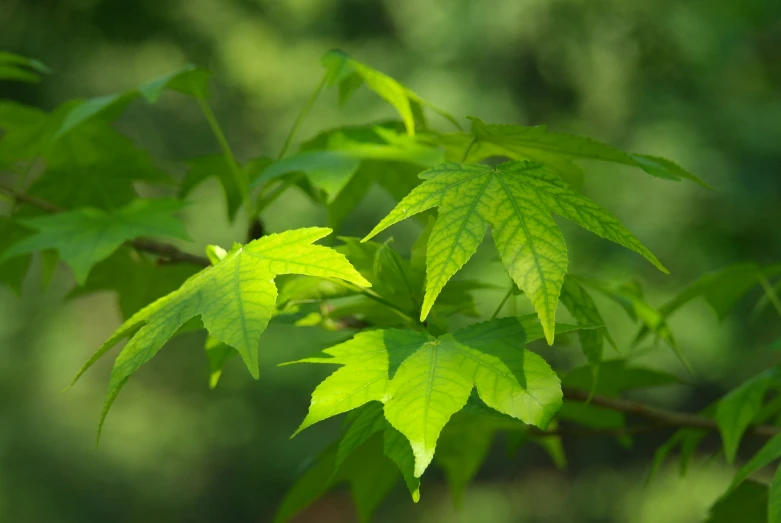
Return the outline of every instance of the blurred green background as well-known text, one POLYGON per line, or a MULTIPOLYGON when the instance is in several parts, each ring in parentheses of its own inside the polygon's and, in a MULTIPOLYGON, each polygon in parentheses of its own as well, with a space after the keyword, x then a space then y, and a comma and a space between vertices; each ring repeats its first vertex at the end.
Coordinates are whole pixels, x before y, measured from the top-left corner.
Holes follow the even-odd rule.
MULTIPOLYGON (((548 124, 554 130, 588 135, 626 149, 670 157, 718 188, 711 192, 690 183, 671 183, 620 167, 588 163, 585 192, 620 217, 673 272, 665 277, 638 257, 568 227, 572 271, 615 281, 637 278, 647 286, 647 299, 658 306, 698 275, 737 261, 781 262, 781 2, 774 0, 481 0, 0 0, 0 49, 40 58, 56 72, 39 85, 3 84, 0 96, 49 109, 66 100, 120 92, 191 61, 215 71, 214 108, 239 158, 276 154, 295 116, 321 77, 319 56, 336 46, 407 84, 425 98, 459 116, 477 115, 490 123, 548 124)), ((64 298, 74 284, 69 270, 61 267, 46 291, 33 269, 20 298, 0 287, 0 522, 266 522, 307 458, 326 446, 338 432, 338 420, 288 439, 306 412, 310 391, 327 369, 275 365, 318 350, 345 335, 274 325, 261 339, 261 380, 256 382, 233 360, 216 391, 209 391, 201 334, 181 335, 133 378, 114 406, 97 450, 93 438, 111 363, 103 360, 68 394, 60 393, 81 364, 120 322, 115 296, 103 292, 68 301, 64 298)), ((422 501, 415 507, 401 487, 378 511, 376 521, 477 522, 698 522, 730 480, 730 471, 705 453, 682 480, 673 464, 646 485, 652 451, 668 434, 642 436, 630 450, 603 438, 566 439, 570 468, 559 472, 540 449, 529 445, 510 458, 499 440, 457 512, 437 471, 424 477, 422 501)), ((598 301, 625 357, 678 374, 689 383, 639 396, 666 407, 694 411, 780 357, 766 346, 779 335, 781 321, 770 312, 751 321, 752 294, 723 325, 698 301, 674 317, 671 325, 697 373, 690 378, 668 349, 628 349, 633 331, 616 305, 598 301)), ((169 93, 158 106, 132 105, 117 126, 176 172, 175 161, 219 151, 193 100, 169 93)), ((221 191, 214 179, 194 192, 186 223, 196 243, 182 246, 197 253, 209 242, 227 246, 244 238, 243 226, 227 224, 221 191)), ((321 98, 299 134, 303 140, 328 127, 395 116, 390 107, 364 89, 342 109, 331 91, 321 98)), ((326 223, 325 212, 292 190, 263 214, 269 231, 326 223)), ((378 189, 349 218, 341 234, 364 235, 394 204, 378 189)), ((337 491, 300 516, 297 522, 343 522, 355 518, 346 492, 337 491)), ((487 250, 482 250, 464 273, 504 285, 508 281, 487 250)), ((567 369, 580 361, 576 347, 535 347, 567 369)), ((392 229, 402 247, 409 246, 420 226, 413 223, 392 229)), ((479 308, 490 313, 503 293, 481 293, 479 308)), ((716 438, 704 450, 717 450, 716 438)))

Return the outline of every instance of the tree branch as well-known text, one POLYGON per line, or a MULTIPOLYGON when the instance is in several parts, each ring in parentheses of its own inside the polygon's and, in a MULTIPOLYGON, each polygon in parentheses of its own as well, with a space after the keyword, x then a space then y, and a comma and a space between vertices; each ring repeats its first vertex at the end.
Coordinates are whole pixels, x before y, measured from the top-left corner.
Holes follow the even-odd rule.
MULTIPOLYGON (((549 436, 569 434, 605 434, 619 436, 646 432, 666 428, 686 428, 710 431, 718 431, 718 425, 714 419, 695 414, 683 413, 661 409, 629 400, 598 395, 590 396, 586 391, 563 387, 564 399, 585 403, 647 419, 653 423, 634 427, 610 429, 572 429, 567 427, 546 431, 534 431, 538 436, 549 436)), ((126 243, 132 248, 156 255, 171 263, 188 263, 205 267, 211 264, 206 257, 194 255, 180 250, 173 245, 149 239, 140 238, 126 243)), ((24 193, 0 184, 0 191, 4 192, 18 201, 48 212, 62 212, 66 210, 52 203, 24 193)), ((781 433, 781 428, 768 425, 756 425, 748 428, 746 433, 764 438, 770 438, 781 433)), ((359 328, 364 324, 345 321, 345 328, 359 328)))
MULTIPOLYGON (((137 250, 150 253, 158 256, 170 263, 187 263, 207 267, 211 264, 207 258, 182 251, 173 245, 149 239, 140 238, 126 243, 129 246, 137 250)), ((47 201, 19 191, 4 185, 0 185, 0 191, 9 195, 17 201, 35 207, 44 211, 54 213, 67 211, 66 209, 47 201)))
MULTIPOLYGON (((581 390, 563 387, 564 399, 577 402, 590 403, 608 409, 644 418, 656 422, 655 428, 686 428, 710 431, 719 431, 716 420, 700 415, 676 412, 657 408, 640 403, 623 399, 596 395, 592 396, 589 401, 589 393, 581 390)), ((764 438, 770 438, 781 433, 781 428, 768 425, 753 425, 746 430, 746 434, 753 435, 764 438)))

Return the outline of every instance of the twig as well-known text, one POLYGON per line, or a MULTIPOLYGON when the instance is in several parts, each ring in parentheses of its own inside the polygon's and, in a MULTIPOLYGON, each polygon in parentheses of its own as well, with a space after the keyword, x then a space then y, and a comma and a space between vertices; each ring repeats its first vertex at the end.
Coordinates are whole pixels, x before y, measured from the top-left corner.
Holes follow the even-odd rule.
MULTIPOLYGON (((207 267, 211 264, 206 257, 194 255, 180 250, 173 245, 149 239, 140 238, 126 243, 131 247, 140 251, 146 252, 157 255, 171 263, 187 263, 207 267)), ((0 185, 0 191, 12 196, 16 201, 24 203, 48 212, 56 213, 66 211, 66 209, 47 201, 25 193, 23 193, 5 185, 0 185)))
MULTIPOLYGON (((597 395, 593 395, 590 399, 588 392, 571 388, 563 387, 564 399, 593 404, 611 410, 633 415, 657 422, 657 429, 666 427, 699 429, 709 431, 719 431, 718 423, 713 419, 695 414, 682 413, 658 408, 628 400, 597 395)), ((748 428, 746 433, 764 438, 770 438, 780 433, 781 428, 768 425, 755 425, 748 428)))
MULTIPOLYGON (((563 393, 566 400, 593 404, 607 409, 637 416, 656 423, 634 427, 615 429, 579 429, 561 428, 549 431, 535 431, 539 436, 549 436, 578 433, 583 434, 598 434, 627 435, 666 428, 687 428, 714 431, 719 431, 717 422, 713 419, 696 414, 682 413, 658 408, 629 400, 598 395, 590 396, 588 392, 564 386, 563 393)), ((140 238, 127 243, 133 248, 156 255, 172 263, 187 263, 207 267, 211 264, 207 258, 183 252, 173 245, 148 239, 140 238)), ((0 185, 0 190, 21 202, 48 212, 61 212, 65 210, 55 204, 21 192, 4 185, 0 185)), ((343 282, 335 281, 389 307, 414 324, 414 318, 394 304, 365 289, 353 288, 343 282)), ((781 428, 769 425, 753 425, 746 430, 747 434, 769 439, 781 432, 781 428)))

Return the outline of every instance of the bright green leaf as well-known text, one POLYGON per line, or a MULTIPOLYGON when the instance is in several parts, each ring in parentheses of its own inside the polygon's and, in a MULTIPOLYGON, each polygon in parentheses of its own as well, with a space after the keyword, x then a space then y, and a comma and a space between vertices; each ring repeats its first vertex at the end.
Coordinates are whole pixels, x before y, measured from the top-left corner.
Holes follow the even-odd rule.
MULTIPOLYGON (((415 476, 419 478, 432 459, 439 434, 452 415, 463 408, 475 385, 481 399, 490 407, 524 422, 545 427, 561 405, 561 392, 558 378, 543 359, 521 346, 543 336, 542 326, 530 316, 520 318, 505 318, 475 325, 437 338, 424 333, 391 329, 361 332, 349 341, 325 350, 321 355, 298 361, 344 365, 323 381, 313 392, 309 412, 297 432, 317 422, 373 401, 385 402, 385 416, 392 425, 409 439, 415 456, 415 476)), ((578 327, 563 325, 559 331, 573 330, 578 327)))
POLYGON ((457 127, 461 127, 452 116, 422 99, 415 93, 392 78, 350 57, 345 53, 339 50, 331 50, 320 60, 327 71, 327 86, 339 85, 340 100, 343 104, 355 90, 363 84, 376 93, 395 108, 404 122, 408 134, 414 135, 416 130, 415 116, 421 117, 423 113, 422 108, 427 107, 447 119, 457 127))
POLYGON ((111 376, 102 420, 122 386, 137 369, 156 354, 167 340, 189 319, 199 315, 211 336, 237 349, 253 376, 258 378, 258 340, 274 313, 277 294, 274 278, 279 274, 305 274, 322 277, 340 278, 359 285, 369 286, 342 255, 327 247, 311 244, 331 233, 329 228, 306 228, 262 237, 243 246, 237 245, 217 264, 201 271, 188 280, 177 290, 151 304, 126 321, 80 370, 76 379, 120 340, 130 336, 129 341, 117 358, 111 376))
POLYGON ((572 220, 594 233, 640 253, 661 270, 666 271, 656 257, 635 238, 613 215, 585 197, 575 192, 540 164, 528 162, 508 162, 493 168, 486 165, 444 164, 426 171, 420 175, 425 181, 401 201, 392 212, 378 224, 365 239, 369 239, 386 228, 408 217, 434 207, 439 207, 439 215, 428 243, 426 293, 421 312, 421 321, 425 319, 442 287, 474 254, 489 226, 503 263, 518 287, 529 295, 545 329, 548 342, 552 344, 556 308, 560 291, 567 269, 567 250, 563 235, 551 216, 551 212, 572 220))

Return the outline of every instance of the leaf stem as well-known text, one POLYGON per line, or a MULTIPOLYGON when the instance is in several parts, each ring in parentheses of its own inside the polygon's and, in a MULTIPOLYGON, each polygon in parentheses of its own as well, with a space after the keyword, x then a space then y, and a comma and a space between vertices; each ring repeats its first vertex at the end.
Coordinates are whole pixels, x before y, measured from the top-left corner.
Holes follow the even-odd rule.
POLYGON ((419 325, 421 323, 402 308, 379 295, 371 290, 363 288, 348 282, 339 279, 325 278, 329 281, 338 285, 356 292, 385 306, 394 311, 407 320, 411 324, 419 325))
POLYGON ((289 148, 300 126, 312 108, 319 95, 325 87, 328 76, 326 72, 322 78, 315 90, 311 94, 301 111, 298 115, 286 138, 277 158, 282 159, 289 148))
POLYGON ((478 137, 475 134, 465 150, 461 160, 461 163, 465 163, 470 152, 472 148, 476 142, 478 137))
POLYGON ((488 320, 492 320, 496 318, 501 311, 508 299, 512 296, 515 286, 513 283, 510 287, 488 320))
MULTIPOLYGON (((256 217, 258 215, 270 205, 277 199, 289 188, 293 185, 293 178, 290 178, 279 184, 275 190, 268 196, 261 201, 259 201, 255 210, 256 217)), ((262 191, 260 196, 262 196, 264 191, 262 191)))
POLYGON ((242 197, 243 202, 250 220, 255 217, 252 200, 249 187, 249 180, 246 174, 240 167, 220 126, 212 110, 205 97, 198 90, 195 98, 217 141, 228 165, 232 175, 242 197))
POLYGON ((765 274, 760 274, 758 278, 761 286, 762 286, 768 299, 774 307, 781 317, 781 302, 776 294, 776 290, 773 286, 764 275, 765 274))

